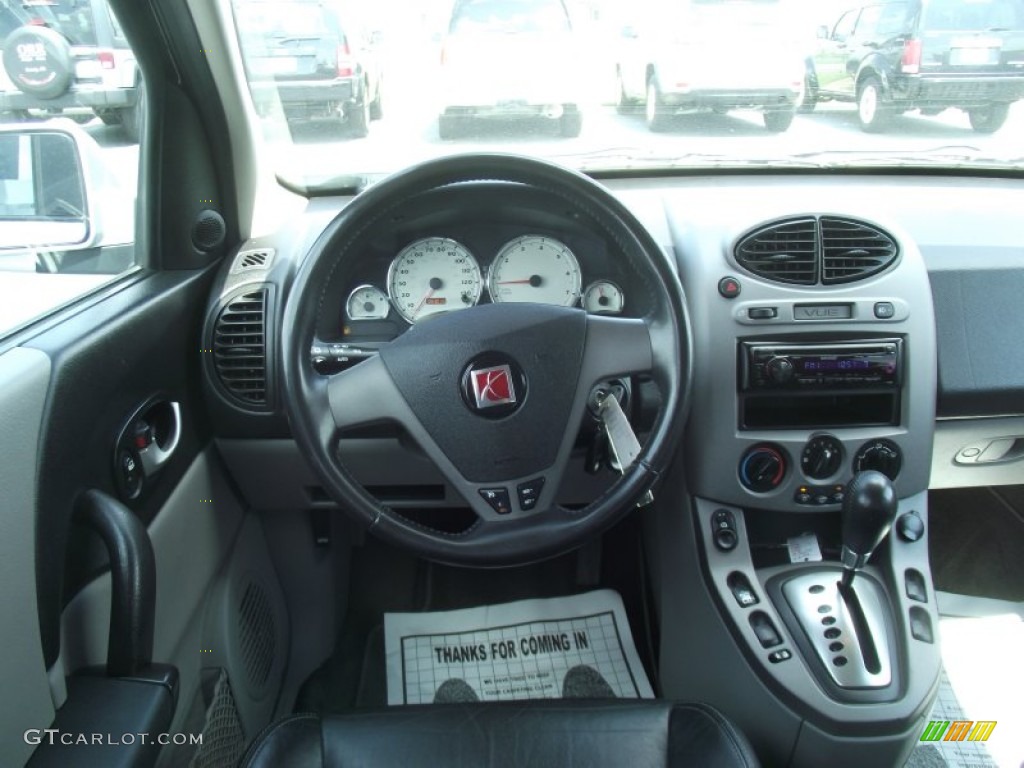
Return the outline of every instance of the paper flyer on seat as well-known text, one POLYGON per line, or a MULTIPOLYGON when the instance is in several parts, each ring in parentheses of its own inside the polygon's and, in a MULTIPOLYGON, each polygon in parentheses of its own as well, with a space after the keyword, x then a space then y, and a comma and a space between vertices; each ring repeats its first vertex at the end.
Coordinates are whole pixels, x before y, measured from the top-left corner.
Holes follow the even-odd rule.
POLYGON ((576 596, 522 601, 442 612, 412 613, 389 613, 385 615, 388 705, 554 698, 653 698, 654 694, 635 647, 621 598, 614 590, 600 590, 576 596))

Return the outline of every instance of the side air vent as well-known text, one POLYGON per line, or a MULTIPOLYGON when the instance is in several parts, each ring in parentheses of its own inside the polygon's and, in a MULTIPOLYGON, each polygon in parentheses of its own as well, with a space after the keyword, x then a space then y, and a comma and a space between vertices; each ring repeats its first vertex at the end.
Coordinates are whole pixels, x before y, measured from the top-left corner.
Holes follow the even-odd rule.
POLYGON ((213 352, 216 370, 221 382, 228 391, 244 403, 259 406, 267 405, 266 307, 268 290, 264 289, 237 297, 225 306, 216 321, 213 334, 213 352))
POLYGON ((898 247, 893 238, 877 228, 859 221, 824 216, 820 219, 822 240, 822 281, 825 285, 853 282, 878 273, 893 263, 898 254, 898 247))
POLYGON ((811 217, 783 221, 762 228, 744 237, 736 246, 735 255, 739 264, 751 272, 770 280, 792 284, 811 285, 818 281, 817 221, 811 217))
POLYGON ((274 249, 254 249, 240 252, 235 256, 232 266, 230 270, 230 274, 238 274, 255 270, 267 270, 271 267, 275 253, 274 249))

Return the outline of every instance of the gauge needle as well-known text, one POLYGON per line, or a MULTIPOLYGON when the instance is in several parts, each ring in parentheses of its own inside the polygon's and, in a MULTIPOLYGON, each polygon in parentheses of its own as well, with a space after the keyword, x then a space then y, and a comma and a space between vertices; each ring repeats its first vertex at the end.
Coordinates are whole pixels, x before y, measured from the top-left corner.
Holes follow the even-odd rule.
POLYGON ((539 287, 542 282, 542 278, 538 275, 534 275, 527 279, 503 281, 499 281, 497 285, 505 285, 528 284, 534 287, 539 287))
POLYGON ((413 318, 417 317, 420 311, 428 299, 430 299, 434 292, 435 288, 429 288, 419 303, 416 307, 412 314, 413 318))

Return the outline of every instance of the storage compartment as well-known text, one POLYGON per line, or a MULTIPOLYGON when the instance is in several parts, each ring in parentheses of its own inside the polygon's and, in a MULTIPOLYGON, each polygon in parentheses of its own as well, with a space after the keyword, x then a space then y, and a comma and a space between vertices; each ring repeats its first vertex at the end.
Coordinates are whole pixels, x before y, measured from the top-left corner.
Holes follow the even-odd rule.
POLYGON ((740 429, 782 429, 831 428, 861 426, 890 426, 898 424, 900 419, 899 392, 886 393, 840 393, 796 395, 792 394, 762 394, 740 397, 740 429))

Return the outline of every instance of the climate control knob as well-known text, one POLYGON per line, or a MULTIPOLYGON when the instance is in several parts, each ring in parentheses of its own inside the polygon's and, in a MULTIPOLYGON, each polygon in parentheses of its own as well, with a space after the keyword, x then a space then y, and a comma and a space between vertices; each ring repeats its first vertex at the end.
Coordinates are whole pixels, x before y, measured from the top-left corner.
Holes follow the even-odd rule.
POLYGON ((781 485, 786 473, 786 460, 784 452, 777 446, 765 443, 754 446, 746 452, 740 462, 739 469, 740 482, 749 490, 760 493, 771 491, 781 485))
POLYGON ((864 444, 858 451, 854 458, 853 469, 855 473, 870 470, 878 471, 885 475, 891 480, 895 480, 902 467, 902 456, 899 447, 892 441, 885 439, 877 439, 864 444))
POLYGON ((842 458, 842 445, 836 438, 829 435, 824 435, 811 438, 804 448, 800 460, 802 470, 805 476, 813 480, 822 480, 832 476, 838 472, 841 466, 842 458))
POLYGON ((794 376, 794 366, 791 360, 786 357, 773 357, 767 363, 765 369, 768 378, 775 383, 780 384, 786 383, 794 376))

